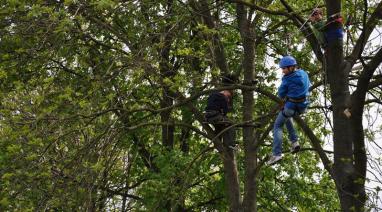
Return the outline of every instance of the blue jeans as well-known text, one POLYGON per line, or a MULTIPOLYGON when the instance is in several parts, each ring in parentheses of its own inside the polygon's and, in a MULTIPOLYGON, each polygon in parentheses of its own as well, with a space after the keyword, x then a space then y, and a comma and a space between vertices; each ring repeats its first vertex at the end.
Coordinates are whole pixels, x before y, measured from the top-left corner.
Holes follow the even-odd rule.
POLYGON ((292 117, 299 115, 305 112, 307 108, 302 108, 298 109, 297 106, 295 109, 287 108, 283 108, 283 110, 279 112, 279 113, 274 124, 274 130, 273 128, 274 138, 272 152, 274 156, 280 156, 282 153, 282 145, 283 127, 284 123, 285 123, 291 143, 297 142, 298 138, 292 122, 292 117))

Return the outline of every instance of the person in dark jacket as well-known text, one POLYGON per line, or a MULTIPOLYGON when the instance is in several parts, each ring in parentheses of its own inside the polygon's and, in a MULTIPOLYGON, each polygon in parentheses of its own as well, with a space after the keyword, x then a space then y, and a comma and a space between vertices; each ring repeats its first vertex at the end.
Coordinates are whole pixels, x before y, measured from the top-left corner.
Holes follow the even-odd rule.
MULTIPOLYGON (((233 95, 233 90, 222 90, 221 92, 217 91, 210 94, 207 101, 207 105, 205 109, 205 117, 206 121, 214 126, 216 134, 220 134, 219 133, 232 125, 232 123, 227 117, 227 113, 231 111, 233 107, 232 99, 233 95)), ((219 138, 223 140, 223 144, 227 147, 236 150, 235 135, 235 130, 232 126, 222 134, 219 138)), ((234 84, 237 78, 233 75, 228 75, 223 77, 222 82, 223 86, 228 86, 234 84)))
POLYGON ((302 69, 297 69, 297 63, 295 59, 291 56, 284 56, 280 61, 279 65, 284 75, 282 78, 282 82, 278 90, 278 96, 286 101, 278 115, 275 122, 273 131, 274 135, 272 154, 271 158, 266 164, 271 165, 282 159, 282 145, 283 125, 285 124, 289 135, 289 139, 291 143, 291 152, 294 153, 298 152, 300 150, 300 146, 298 142, 298 138, 292 123, 292 117, 297 116, 301 114, 306 112, 306 109, 309 103, 308 99, 310 82, 308 74, 302 69))

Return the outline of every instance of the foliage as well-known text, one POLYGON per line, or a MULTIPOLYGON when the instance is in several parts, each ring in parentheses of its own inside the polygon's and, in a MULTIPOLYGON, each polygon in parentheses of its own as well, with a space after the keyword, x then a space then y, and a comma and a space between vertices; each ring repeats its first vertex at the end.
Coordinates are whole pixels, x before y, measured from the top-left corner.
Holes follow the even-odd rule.
MULTIPOLYGON (((178 97, 173 100, 177 107, 172 108, 170 123, 161 123, 161 101, 169 94, 179 93, 188 97, 213 87, 216 83, 220 73, 211 50, 215 44, 210 40, 216 35, 220 36, 228 61, 229 68, 238 75, 242 75, 243 50, 240 35, 237 28, 235 4, 226 2, 209 2, 211 9, 220 20, 218 29, 209 29, 191 3, 182 1, 123 1, 113 0, 91 1, 30 1, 14 0, 2 2, 0 9, 1 24, 0 67, 0 178, 0 210, 19 211, 54 210, 63 211, 104 210, 167 211, 169 207, 200 211, 228 211, 224 180, 223 165, 217 151, 210 148, 211 142, 201 133, 202 127, 195 120, 195 116, 178 97), (167 126, 175 125, 175 143, 172 149, 166 148, 161 141, 161 125, 167 126), (192 130, 178 123, 188 124, 198 130, 192 130), (168 50, 167 60, 165 54, 164 50, 168 50), (168 88, 168 93, 162 92, 168 88)), ((281 166, 262 168, 258 179, 258 210, 263 211, 334 211, 340 209, 334 184, 313 151, 305 151, 296 156, 288 155, 281 166)), ((290 22, 286 22, 264 36, 264 40, 256 48, 256 76, 261 80, 260 87, 272 93, 276 93, 277 75, 269 61, 277 62, 277 58, 286 52, 285 45, 290 45, 289 51, 312 76, 313 83, 323 80, 316 62, 312 59, 311 48, 302 38, 290 22), (289 31, 293 36, 288 44, 285 38, 289 31)), ((325 128, 325 121, 320 111, 312 109, 304 118, 317 136, 323 138, 331 132, 325 128)), ((259 25, 253 27, 258 35, 285 20, 280 17, 258 12, 259 25)), ((274 104, 270 99, 255 93, 255 117, 266 114, 274 104)), ((302 13, 316 6, 316 1, 294 1, 291 5, 302 13)), ((269 154, 272 137, 269 132, 258 152, 260 159, 269 154)), ((243 101, 241 95, 236 95, 233 117, 236 121, 242 119, 240 111, 243 101)), ((315 89, 311 96, 312 105, 322 106, 322 93, 315 89)), ((206 95, 190 102, 199 110, 204 110, 206 95)), ((245 153, 241 150, 238 154, 239 172, 243 177, 244 167, 242 160, 245 153)), ((281 10, 282 6, 278 1, 266 1, 269 9, 281 10)), ((311 147, 307 137, 300 133, 301 143, 307 148, 311 147)), ((358 14, 354 5, 349 4, 348 10, 358 14)), ((243 146, 241 134, 238 130, 239 144, 243 146)), ((356 31, 352 27, 351 31, 356 37, 356 31)), ((258 131, 267 132, 265 128, 258 131)))

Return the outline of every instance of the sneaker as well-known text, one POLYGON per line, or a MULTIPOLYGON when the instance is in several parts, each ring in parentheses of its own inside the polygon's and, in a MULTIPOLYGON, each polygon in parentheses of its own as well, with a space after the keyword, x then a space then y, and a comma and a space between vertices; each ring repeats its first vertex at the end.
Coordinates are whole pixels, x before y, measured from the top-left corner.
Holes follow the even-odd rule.
POLYGON ((295 153, 299 152, 300 148, 300 146, 297 140, 295 143, 294 141, 291 145, 291 153, 295 153))
POLYGON ((272 165, 276 163, 281 160, 283 156, 281 155, 278 156, 272 155, 270 159, 268 160, 266 164, 268 165, 272 165))
POLYGON ((235 145, 229 145, 228 148, 233 150, 234 151, 238 151, 239 150, 239 146, 237 144, 235 145))

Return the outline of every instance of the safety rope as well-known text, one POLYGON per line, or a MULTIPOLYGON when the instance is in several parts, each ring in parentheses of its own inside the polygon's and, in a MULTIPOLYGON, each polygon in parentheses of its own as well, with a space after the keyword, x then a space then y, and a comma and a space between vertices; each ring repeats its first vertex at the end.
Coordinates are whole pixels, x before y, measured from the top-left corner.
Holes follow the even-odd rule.
MULTIPOLYGON (((291 38, 300 31, 304 31, 301 29, 308 23, 309 19, 310 18, 307 18, 305 22, 300 26, 298 30, 297 30, 292 33, 285 33, 285 40, 287 48, 286 49, 286 54, 289 55, 291 48, 291 38)), ((312 16, 316 8, 317 9, 319 6, 319 2, 318 2, 315 7, 312 11, 308 17, 310 17, 312 16)), ((284 30, 287 31, 287 29, 284 30)))
MULTIPOLYGON (((331 24, 339 21, 338 19, 334 19, 334 20, 328 22, 324 25, 318 28, 315 28, 320 31, 321 30, 325 28, 326 27, 331 24)), ((340 13, 335 13, 337 14, 333 14, 332 16, 329 17, 335 17, 336 15, 340 15, 340 13)), ((315 33, 313 32, 310 33, 305 36, 308 37, 313 34, 315 33)), ((301 31, 303 31, 302 29, 301 31)))
POLYGON ((324 53, 322 61, 323 76, 324 84, 323 94, 324 96, 324 105, 326 110, 328 108, 327 103, 327 97, 326 99, 327 95, 326 91, 327 81, 327 72, 326 65, 327 65, 326 61, 326 57, 325 53, 324 53))

